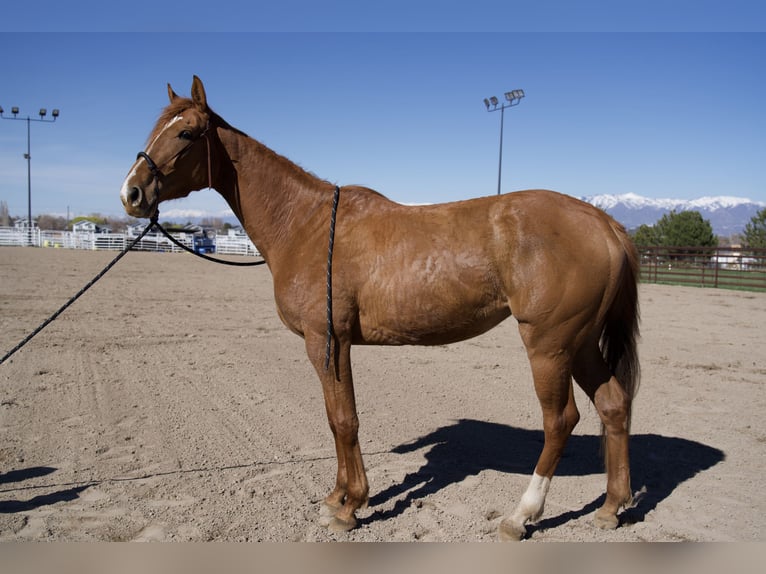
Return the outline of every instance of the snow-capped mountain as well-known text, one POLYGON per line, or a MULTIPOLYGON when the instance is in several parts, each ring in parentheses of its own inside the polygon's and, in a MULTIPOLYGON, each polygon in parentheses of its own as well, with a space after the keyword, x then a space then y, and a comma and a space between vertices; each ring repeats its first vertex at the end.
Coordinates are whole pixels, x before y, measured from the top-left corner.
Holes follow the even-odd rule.
MULTIPOLYGON (((606 211, 630 230, 638 227, 642 224, 653 225, 665 214, 674 210, 678 212, 689 210, 699 211, 704 219, 709 220, 716 235, 725 236, 741 233, 745 226, 758 211, 766 207, 766 203, 753 201, 746 198, 727 196, 705 197, 692 200, 670 199, 652 199, 632 193, 617 195, 597 195, 579 198, 606 211)), ((161 220, 181 223, 190 222, 199 223, 205 219, 217 219, 235 226, 240 226, 239 222, 230 210, 210 212, 176 208, 163 212, 161 220)))
POLYGON ((758 211, 764 208, 766 204, 745 198, 727 196, 705 197, 692 200, 670 199, 653 199, 630 193, 619 195, 599 195, 580 198, 606 211, 629 229, 633 229, 643 224, 653 225, 665 214, 675 210, 676 212, 693 210, 699 212, 705 220, 709 220, 714 232, 721 237, 742 232, 745 226, 758 211))

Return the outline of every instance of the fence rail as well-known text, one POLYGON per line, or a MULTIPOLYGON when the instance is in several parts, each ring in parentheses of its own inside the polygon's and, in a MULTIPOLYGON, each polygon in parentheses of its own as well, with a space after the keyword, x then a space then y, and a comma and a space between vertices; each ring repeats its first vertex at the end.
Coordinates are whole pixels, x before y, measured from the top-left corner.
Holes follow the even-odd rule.
MULTIPOLYGON (((84 232, 32 230, 7 227, 0 227, 0 246, 30 246, 75 249, 122 251, 136 236, 129 233, 124 234, 84 232)), ((259 256, 260 254, 255 246, 247 236, 239 235, 217 235, 213 240, 216 253, 227 255, 259 256)), ((162 252, 181 252, 183 251, 160 233, 149 233, 133 248, 136 250, 162 252)), ((194 249, 194 235, 190 233, 172 233, 173 237, 189 248, 194 249)))
POLYGON ((641 257, 641 281, 647 283, 661 283, 720 288, 766 291, 766 248, 700 247, 642 247, 638 249, 641 257))

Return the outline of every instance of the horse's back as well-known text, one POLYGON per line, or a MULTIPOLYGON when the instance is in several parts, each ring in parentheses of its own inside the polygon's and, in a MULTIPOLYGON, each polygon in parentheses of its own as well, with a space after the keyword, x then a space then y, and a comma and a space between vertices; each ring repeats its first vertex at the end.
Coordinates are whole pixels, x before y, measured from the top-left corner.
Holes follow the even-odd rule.
POLYGON ((356 277, 359 318, 359 342, 398 344, 404 343, 427 344, 450 342, 482 333, 513 313, 521 322, 556 311, 569 313, 565 306, 599 306, 619 248, 609 216, 591 205, 553 191, 535 190, 427 206, 402 206, 377 195, 358 202, 380 204, 364 206, 357 221, 348 228, 353 236, 344 249, 350 277, 356 277))

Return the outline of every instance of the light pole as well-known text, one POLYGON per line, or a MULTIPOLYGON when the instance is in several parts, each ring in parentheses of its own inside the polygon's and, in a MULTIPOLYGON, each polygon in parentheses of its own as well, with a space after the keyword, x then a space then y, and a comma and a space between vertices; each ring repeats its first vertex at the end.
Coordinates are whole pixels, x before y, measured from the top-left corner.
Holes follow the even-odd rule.
POLYGON ((501 193, 502 156, 503 144, 503 136, 504 108, 511 107, 519 104, 521 100, 525 95, 523 90, 517 89, 504 94, 506 101, 501 103, 497 97, 493 96, 488 99, 486 98, 483 100, 486 107, 489 112, 500 110, 501 112, 500 143, 498 177, 498 182, 497 195, 501 193))
POLYGON ((22 117, 17 117, 19 112, 19 108, 15 106, 11 108, 12 117, 5 117, 3 108, 0 105, 0 118, 8 120, 27 121, 27 152, 23 155, 27 161, 28 213, 28 241, 31 246, 33 234, 33 225, 31 203, 31 132, 30 125, 32 121, 50 123, 55 122, 60 113, 59 109, 52 109, 52 119, 46 119, 47 111, 44 107, 39 110, 40 118, 22 117))

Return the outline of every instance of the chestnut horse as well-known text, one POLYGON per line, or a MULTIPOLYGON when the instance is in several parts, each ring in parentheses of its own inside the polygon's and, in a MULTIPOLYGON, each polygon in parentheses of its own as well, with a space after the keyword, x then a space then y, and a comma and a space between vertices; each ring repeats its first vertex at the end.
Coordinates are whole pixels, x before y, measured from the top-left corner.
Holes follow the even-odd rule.
POLYGON ((272 274, 278 315, 287 327, 305 340, 306 351, 321 381, 328 420, 335 442, 338 464, 335 486, 320 507, 320 521, 334 531, 347 531, 357 526, 356 511, 368 503, 369 488, 360 447, 350 356, 351 345, 442 345, 479 335, 514 314, 531 364, 535 390, 542 408, 545 442, 530 482, 516 510, 499 524, 501 539, 521 539, 526 533, 525 524, 541 517, 549 484, 579 415, 573 393, 573 377, 593 403, 601 419, 607 481, 605 501, 593 518, 599 528, 617 528, 619 510, 632 502, 628 450, 631 403, 638 384, 636 341, 638 334, 637 253, 624 228, 599 209, 571 197, 540 189, 435 205, 404 207, 365 187, 345 186, 340 189, 332 262, 332 347, 326 367, 328 232, 336 186, 319 179, 227 123, 209 108, 203 84, 195 75, 190 98, 179 97, 168 84, 169 101, 122 186, 121 199, 129 216, 154 217, 160 202, 183 197, 195 190, 213 186, 225 199, 264 258, 272 274))

